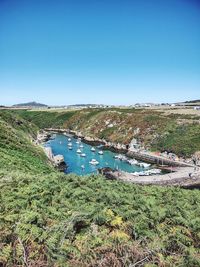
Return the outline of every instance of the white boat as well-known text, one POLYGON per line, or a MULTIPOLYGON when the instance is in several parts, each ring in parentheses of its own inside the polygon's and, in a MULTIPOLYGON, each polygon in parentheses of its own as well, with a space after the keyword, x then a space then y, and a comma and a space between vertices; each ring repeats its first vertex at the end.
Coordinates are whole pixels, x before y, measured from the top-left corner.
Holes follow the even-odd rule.
POLYGON ((67 148, 70 150, 74 149, 70 146, 70 147, 67 148))
POLYGON ((131 159, 129 160, 126 161, 131 165, 134 165, 138 164, 138 161, 134 159, 131 159))
POLYGON ((76 143, 77 144, 81 143, 77 140, 76 143))
POLYGON ((87 154, 83 153, 82 152, 81 157, 86 157, 86 155, 87 154))
POLYGON ((85 166, 83 165, 80 166, 82 167, 80 168, 85 169, 85 166))
POLYGON ((80 146, 80 148, 83 148, 84 147, 82 143, 80 146))
POLYGON ((68 146, 71 147, 72 147, 72 143, 68 143, 68 146))
POLYGON ((79 148, 77 151, 78 154, 81 154, 82 152, 79 148))
POLYGON ((98 153, 99 155, 103 155, 104 154, 103 151, 99 151, 98 153))
POLYGON ((151 166, 151 164, 146 163, 142 162, 140 163, 137 164, 137 165, 144 168, 147 168, 151 166))
POLYGON ((92 165, 98 165, 99 163, 96 159, 92 159, 89 163, 92 165))
POLYGON ((114 158, 117 159, 118 159, 122 161, 126 161, 127 159, 127 157, 123 155, 119 154, 120 155, 115 155, 114 158))
POLYGON ((68 138, 68 142, 71 142, 71 138, 68 138))
POLYGON ((91 150, 93 152, 95 152, 96 151, 94 147, 92 147, 91 150))

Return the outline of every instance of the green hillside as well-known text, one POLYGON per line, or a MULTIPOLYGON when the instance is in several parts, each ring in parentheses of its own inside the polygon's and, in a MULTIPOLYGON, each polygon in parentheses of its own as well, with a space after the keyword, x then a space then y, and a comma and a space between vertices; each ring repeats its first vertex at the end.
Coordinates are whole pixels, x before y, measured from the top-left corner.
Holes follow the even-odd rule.
POLYGON ((121 109, 114 108, 110 109, 87 109, 76 111, 50 112, 52 111, 18 111, 22 117, 34 123, 41 128, 49 127, 62 128, 68 128, 72 130, 81 131, 86 136, 96 137, 106 139, 107 141, 118 142, 124 144, 129 144, 133 138, 136 138, 143 146, 152 150, 165 151, 173 152, 180 156, 189 157, 197 151, 200 151, 200 130, 199 117, 186 115, 167 115, 153 110, 131 109, 121 109))
POLYGON ((52 169, 41 149, 32 144, 30 140, 36 134, 37 126, 31 124, 15 114, 8 112, 0 112, 0 194, 0 266, 50 266, 54 267, 69 266, 97 266, 101 267, 126 266, 200 266, 200 253, 199 249, 200 237, 200 194, 198 190, 189 191, 177 188, 149 186, 140 186, 114 181, 110 181, 101 176, 93 176, 79 177, 73 174, 67 175, 62 174, 52 169))

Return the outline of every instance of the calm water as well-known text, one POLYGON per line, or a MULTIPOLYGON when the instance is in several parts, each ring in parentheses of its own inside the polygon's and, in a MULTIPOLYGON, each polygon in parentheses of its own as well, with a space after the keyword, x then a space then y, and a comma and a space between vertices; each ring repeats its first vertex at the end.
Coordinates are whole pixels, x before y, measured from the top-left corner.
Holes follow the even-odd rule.
POLYGON ((117 168, 124 171, 130 172, 141 171, 145 169, 137 166, 133 166, 125 162, 113 158, 117 154, 107 150, 104 150, 104 155, 99 155, 98 152, 101 148, 95 147, 97 152, 92 152, 91 149, 92 146, 81 142, 80 144, 76 144, 77 139, 70 136, 72 145, 73 145, 73 149, 69 151, 68 144, 68 138, 70 137, 61 134, 57 134, 55 139, 48 141, 44 146, 50 146, 54 155, 62 154, 68 166, 65 173, 75 173, 79 175, 83 175, 92 173, 96 173, 98 168, 109 167, 115 169, 117 168), (95 166, 88 162, 92 159, 96 159, 100 164, 95 166), (85 158, 76 152, 79 147, 81 151, 86 154, 85 158), (84 147, 85 148, 80 148, 81 143, 84 147), (83 170, 81 166, 85 166, 83 170))

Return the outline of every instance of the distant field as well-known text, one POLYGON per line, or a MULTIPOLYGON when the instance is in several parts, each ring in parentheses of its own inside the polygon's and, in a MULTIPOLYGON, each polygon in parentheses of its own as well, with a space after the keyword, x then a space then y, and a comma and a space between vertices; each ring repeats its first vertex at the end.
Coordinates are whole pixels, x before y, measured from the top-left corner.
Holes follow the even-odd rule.
POLYGON ((148 109, 153 110, 161 112, 163 112, 168 115, 171 114, 189 115, 200 116, 200 110, 194 110, 193 107, 172 107, 163 106, 159 107, 150 107, 145 109, 148 109))

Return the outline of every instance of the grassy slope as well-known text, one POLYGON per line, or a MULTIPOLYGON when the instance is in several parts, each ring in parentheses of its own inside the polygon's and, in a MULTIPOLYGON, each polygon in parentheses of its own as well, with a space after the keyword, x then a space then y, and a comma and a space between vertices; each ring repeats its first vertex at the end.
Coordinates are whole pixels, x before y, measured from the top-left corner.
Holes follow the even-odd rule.
POLYGON ((0 262, 4 266, 24 266, 24 261, 28 261, 28 266, 111 266, 128 266, 139 261, 146 266, 199 266, 200 262, 198 247, 200 240, 200 195, 198 190, 188 191, 176 188, 144 187, 106 180, 100 176, 78 177, 74 175, 62 175, 49 167, 42 152, 32 145, 27 138, 27 135, 31 136, 35 134, 36 128, 23 120, 7 113, 0 113, 0 147, 6 148, 0 152, 1 159, 5 155, 14 163, 9 165, 5 157, 0 169, 0 185, 1 195, 0 208, 1 212, 0 221, 0 262))
POLYGON ((59 112, 43 111, 20 111, 20 115, 29 120, 34 122, 40 127, 55 127, 68 128, 80 131, 85 135, 93 136, 106 139, 109 141, 118 142, 126 144, 130 143, 133 137, 137 138, 146 147, 155 150, 166 150, 171 151, 181 156, 190 156, 195 152, 200 150, 200 129, 199 118, 197 117, 182 115, 167 115, 151 110, 125 109, 114 109, 93 109, 78 111, 59 112), (113 127, 108 127, 108 124, 113 124, 113 127), (137 133, 136 129, 139 129, 139 133, 137 133))

